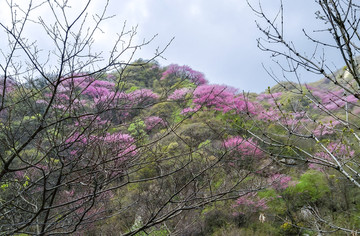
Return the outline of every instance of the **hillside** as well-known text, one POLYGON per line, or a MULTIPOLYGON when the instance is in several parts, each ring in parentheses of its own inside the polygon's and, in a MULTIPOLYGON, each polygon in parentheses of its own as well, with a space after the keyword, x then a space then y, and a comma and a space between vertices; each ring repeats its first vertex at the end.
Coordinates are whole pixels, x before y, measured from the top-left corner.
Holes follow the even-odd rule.
MULTIPOLYGON (((277 86, 262 94, 243 94, 231 87, 209 84, 202 73, 187 66, 171 65, 164 67, 155 62, 137 60, 122 70, 103 73, 70 73, 58 79, 59 83, 54 86, 41 78, 24 83, 3 79, 2 88, 6 95, 0 117, 2 170, 1 175, 1 208, 0 231, 9 233, 36 234, 42 225, 46 225, 46 232, 77 233, 91 235, 120 233, 124 235, 315 235, 319 229, 324 232, 336 232, 340 229, 352 230, 359 222, 357 177, 358 163, 358 149, 356 136, 359 124, 357 99, 323 80, 299 87, 288 84, 277 86)), ((343 75, 346 69, 336 75, 345 78, 343 84, 351 87, 351 77, 343 75)))

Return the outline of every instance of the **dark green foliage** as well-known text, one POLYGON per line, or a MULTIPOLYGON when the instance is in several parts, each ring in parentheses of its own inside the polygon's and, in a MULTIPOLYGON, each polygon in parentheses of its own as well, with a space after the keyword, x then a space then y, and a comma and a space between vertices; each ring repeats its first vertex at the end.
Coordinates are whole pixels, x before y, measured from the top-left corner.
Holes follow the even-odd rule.
MULTIPOLYGON (((123 71, 123 77, 121 78, 126 78, 126 83, 132 83, 134 87, 135 86, 139 88, 150 88, 155 89, 154 85, 157 86, 159 85, 154 81, 158 81, 158 80, 161 76, 162 71, 157 62, 146 62, 148 61, 141 59, 139 59, 134 62, 133 62, 132 66, 127 67, 125 71, 123 71)), ((153 90, 156 92, 158 91, 153 90)))

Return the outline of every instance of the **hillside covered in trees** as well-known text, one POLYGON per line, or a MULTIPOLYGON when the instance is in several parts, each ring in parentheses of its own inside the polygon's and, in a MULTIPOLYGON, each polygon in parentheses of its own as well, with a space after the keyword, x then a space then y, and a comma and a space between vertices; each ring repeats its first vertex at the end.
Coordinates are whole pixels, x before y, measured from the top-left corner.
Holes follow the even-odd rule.
POLYGON ((1 47, 0 52, 0 235, 154 235, 231 235, 358 235, 360 231, 360 164, 359 160, 360 146, 360 86, 359 5, 349 0, 316 0, 315 19, 323 24, 312 33, 329 34, 327 40, 303 29, 303 36, 313 44, 313 52, 299 49, 286 33, 283 1, 279 1, 279 12, 267 11, 260 1, 256 6, 247 1, 249 9, 259 18, 257 26, 263 36, 257 40, 258 48, 268 54, 280 68, 280 75, 270 68, 267 72, 278 84, 259 94, 245 92, 229 86, 209 83, 204 74, 188 66, 174 64, 160 65, 156 60, 162 57, 172 41, 154 50, 153 58, 136 60, 138 51, 152 42, 154 38, 137 40, 137 27, 120 27, 119 32, 103 40, 102 22, 112 18, 107 12, 109 0, 100 8, 91 0, 76 6, 64 1, 32 1, 27 5, 20 1, 4 1, 1 10, 5 17, 0 20, 1 47), (314 75, 324 77, 317 82, 306 84, 301 81, 314 75), (332 62, 335 57, 341 60, 341 65, 332 62), (338 55, 327 54, 335 50, 338 55))
MULTIPOLYGON (((225 85, 210 84, 202 73, 187 66, 171 65, 164 67, 153 61, 137 60, 123 70, 104 73, 67 74, 58 79, 55 87, 42 78, 21 82, 3 78, 0 120, 1 163, 0 182, 0 231, 6 234, 30 235, 35 234, 140 235, 316 235, 320 232, 340 234, 353 232, 359 226, 358 148, 356 135, 358 128, 360 111, 356 97, 334 87, 325 80, 302 86, 290 82, 282 83, 261 94, 245 93, 225 85)), ((351 86, 351 78, 345 67, 336 75, 343 86, 351 86)))

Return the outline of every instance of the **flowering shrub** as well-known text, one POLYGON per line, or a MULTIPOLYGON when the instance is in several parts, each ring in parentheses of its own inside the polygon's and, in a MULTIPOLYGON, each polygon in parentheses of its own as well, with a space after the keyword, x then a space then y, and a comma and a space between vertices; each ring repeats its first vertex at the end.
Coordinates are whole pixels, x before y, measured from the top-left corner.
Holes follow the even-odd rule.
POLYGON ((180 66, 176 64, 172 64, 167 67, 167 69, 162 73, 162 77, 159 79, 162 80, 166 78, 171 75, 176 75, 174 76, 182 77, 188 79, 194 83, 198 85, 200 85, 208 83, 203 73, 196 71, 192 69, 188 66, 184 65, 185 66, 180 66))
MULTIPOLYGON (((340 142, 332 142, 328 144, 327 149, 334 155, 339 158, 343 159, 347 159, 353 157, 355 153, 355 151, 351 149, 351 147, 340 142)), ((318 155, 325 159, 331 159, 330 154, 327 152, 321 152, 316 155, 318 155)))
POLYGON ((332 111, 337 110, 342 107, 344 107, 347 103, 350 104, 354 104, 359 100, 353 96, 355 95, 350 95, 346 96, 343 89, 342 89, 335 91, 322 90, 322 89, 309 86, 307 86, 307 88, 313 96, 314 96, 319 99, 324 108, 329 110, 332 111))
POLYGON ((244 208, 248 211, 253 212, 263 211, 267 209, 268 209, 267 202, 265 198, 260 198, 256 192, 252 192, 238 198, 233 206, 233 208, 240 207, 244 208))
POLYGON ((340 121, 336 120, 335 121, 331 120, 330 119, 329 123, 322 123, 317 127, 313 130, 313 134, 317 136, 322 136, 330 134, 333 134, 335 131, 335 126, 340 124, 340 121))
POLYGON ((190 88, 182 88, 180 89, 176 89, 172 94, 168 96, 168 100, 173 100, 177 101, 178 100, 182 100, 186 98, 184 97, 192 91, 190 88))
POLYGON ((259 101, 267 102, 270 105, 275 106, 275 101, 276 99, 281 97, 283 94, 282 92, 278 92, 276 93, 263 93, 258 95, 256 99, 259 101))
POLYGON ((268 94, 270 93, 264 93, 260 94, 257 96, 257 100, 263 101, 264 100, 266 101, 273 100, 273 99, 281 97, 282 93, 283 92, 276 92, 278 93, 274 93, 268 94))
POLYGON ((128 99, 131 99, 133 101, 144 101, 148 99, 158 99, 159 97, 159 96, 149 89, 138 89, 140 90, 136 90, 128 94, 128 99))
POLYGON ((263 157, 263 153, 258 147, 256 143, 251 139, 247 140, 242 138, 242 137, 237 136, 228 139, 224 141, 224 147, 229 151, 229 155, 237 156, 238 157, 242 159, 253 157, 259 158, 263 157))
POLYGON ((201 106, 202 105, 196 105, 193 107, 184 108, 181 112, 181 114, 184 114, 182 115, 189 113, 194 113, 200 110, 201 106))
POLYGON ((3 96, 4 88, 5 85, 5 93, 7 93, 13 91, 16 84, 15 81, 9 79, 9 77, 5 82, 4 78, 1 78, 0 76, 0 96, 3 96))
POLYGON ((291 180, 291 177, 283 174, 274 174, 268 179, 269 183, 274 189, 280 191, 278 190, 283 190, 287 188, 288 187, 291 180))
POLYGON ((196 88, 193 94, 193 104, 199 105, 211 108, 218 111, 221 111, 225 113, 230 111, 234 111, 235 113, 248 112, 255 115, 255 106, 251 102, 247 101, 241 96, 236 94, 236 89, 230 87, 219 85, 210 85, 204 84, 206 85, 201 85, 196 88))
POLYGON ((314 156, 319 159, 314 160, 313 163, 309 163, 309 168, 314 169, 320 171, 324 171, 324 168, 319 164, 323 164, 322 160, 326 163, 335 163, 334 157, 335 159, 341 163, 345 162, 354 157, 355 151, 351 149, 351 147, 340 142, 338 142, 340 143, 332 142, 328 144, 326 148, 329 151, 323 151, 315 153, 314 156))
POLYGON ((279 110, 273 109, 275 108, 263 109, 260 106, 260 112, 258 114, 257 118, 261 120, 270 121, 278 121, 280 118, 281 117, 278 111, 279 110))
POLYGON ((145 119, 146 130, 148 130, 148 131, 152 129, 157 126, 161 126, 165 127, 166 125, 165 121, 159 117, 155 116, 150 116, 145 119))
POLYGON ((99 137, 98 140, 103 141, 104 145, 106 145, 110 148, 107 148, 118 157, 121 157, 123 160, 133 156, 136 155, 136 147, 134 144, 135 140, 130 135, 126 134, 119 133, 116 133, 112 134, 107 134, 103 137, 99 137))

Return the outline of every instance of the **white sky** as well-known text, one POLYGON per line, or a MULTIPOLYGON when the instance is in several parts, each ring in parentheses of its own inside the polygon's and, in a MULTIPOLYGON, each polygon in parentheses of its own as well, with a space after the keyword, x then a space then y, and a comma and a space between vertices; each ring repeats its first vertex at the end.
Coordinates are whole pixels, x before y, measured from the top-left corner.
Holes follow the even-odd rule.
MULTIPOLYGON (((268 54, 260 51, 256 45, 256 39, 261 36, 256 27, 255 20, 259 20, 248 6, 245 0, 110 0, 108 14, 117 16, 105 22, 101 27, 105 34, 97 34, 98 48, 107 47, 114 37, 116 32, 120 32, 125 20, 128 26, 138 25, 138 34, 137 40, 149 39, 155 34, 159 35, 149 46, 143 47, 137 57, 148 58, 152 57, 156 48, 165 46, 172 37, 176 38, 166 51, 164 57, 168 60, 158 59, 162 66, 174 63, 190 66, 194 69, 203 72, 211 83, 226 84, 245 91, 260 92, 275 84, 262 67, 262 62, 268 67, 273 65, 268 54)), ((284 0, 285 12, 285 35, 298 45, 298 49, 311 50, 313 45, 301 33, 303 27, 310 32, 317 27, 314 23, 316 7, 313 0, 284 0)), ((277 12, 280 3, 276 0, 262 0, 264 10, 272 14, 277 12)), ((31 28, 26 31, 39 42, 40 46, 47 47, 51 45, 42 41, 42 32, 31 28)), ((94 0, 91 4, 91 11, 100 12, 106 0, 94 0)), ((73 7, 71 11, 77 12, 87 1, 83 0, 69 0, 73 7)), ((5 14, 4 0, 0 4, 0 22, 7 22, 10 16, 5 14)), ((52 19, 46 17, 50 14, 45 11, 38 10, 33 17, 40 15, 47 21, 51 23, 52 19)), ((310 82, 320 78, 311 74, 303 76, 303 81, 310 82)), ((257 4, 258 0, 250 0, 253 4, 257 4)))

